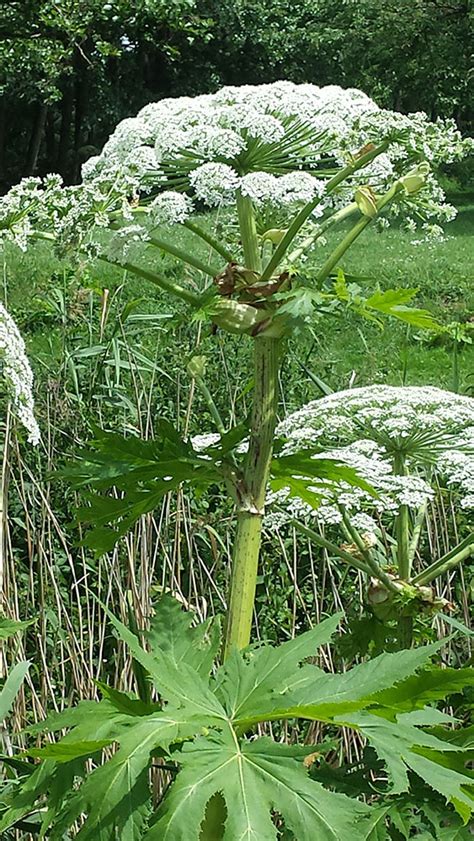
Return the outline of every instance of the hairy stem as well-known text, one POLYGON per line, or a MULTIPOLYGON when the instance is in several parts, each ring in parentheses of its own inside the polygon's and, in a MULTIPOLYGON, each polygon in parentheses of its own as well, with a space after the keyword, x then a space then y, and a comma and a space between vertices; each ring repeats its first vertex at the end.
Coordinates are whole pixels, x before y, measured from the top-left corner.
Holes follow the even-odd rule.
POLYGON ((243 648, 249 644, 255 596, 265 498, 272 454, 278 397, 278 376, 280 360, 280 339, 257 337, 254 343, 254 392, 249 447, 244 468, 243 479, 245 494, 237 516, 237 527, 233 557, 230 599, 224 655, 228 656, 233 647, 243 648))
MULTIPOLYGON (((401 505, 398 514, 395 519, 396 556, 399 576, 403 581, 410 582, 413 556, 411 552, 410 519, 410 511, 408 505, 401 505)), ((400 649, 404 649, 411 648, 413 641, 413 616, 401 616, 398 620, 397 626, 398 640, 400 649)), ((404 455, 400 453, 395 456, 394 463, 394 471, 395 475, 403 476, 407 474, 406 460, 404 455)))
POLYGON ((411 566, 412 566, 420 540, 421 535, 426 516, 428 505, 426 501, 420 507, 417 513, 413 527, 410 541, 409 552, 409 561, 411 566))

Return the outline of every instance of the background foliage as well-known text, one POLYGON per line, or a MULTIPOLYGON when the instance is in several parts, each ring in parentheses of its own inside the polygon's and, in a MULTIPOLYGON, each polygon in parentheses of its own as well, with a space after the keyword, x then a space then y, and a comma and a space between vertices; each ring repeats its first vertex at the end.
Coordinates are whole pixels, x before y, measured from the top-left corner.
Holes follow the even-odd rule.
POLYGON ((12 184, 23 175, 59 171, 67 181, 78 181, 81 163, 100 148, 118 121, 148 102, 167 96, 207 92, 225 84, 269 82, 280 78, 361 88, 382 106, 404 111, 424 110, 432 117, 453 116, 464 131, 472 125, 472 42, 474 11, 469 0, 330 0, 299 0, 289 5, 281 0, 271 4, 262 0, 174 0, 170 4, 159 0, 112 0, 106 4, 96 0, 15 0, 3 5, 0 26, 0 185, 12 184))

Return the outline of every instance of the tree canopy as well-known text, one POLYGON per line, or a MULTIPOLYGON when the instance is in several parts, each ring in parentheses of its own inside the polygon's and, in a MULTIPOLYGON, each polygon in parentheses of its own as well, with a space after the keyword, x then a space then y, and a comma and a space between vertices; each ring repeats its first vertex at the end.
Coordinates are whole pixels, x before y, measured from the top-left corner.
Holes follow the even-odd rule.
POLYGON ((70 182, 78 181, 81 163, 100 147, 117 122, 149 101, 171 96, 214 90, 221 84, 267 82, 282 78, 321 85, 332 84, 362 88, 382 106, 404 111, 425 110, 431 118, 453 115, 461 129, 468 129, 472 120, 472 26, 474 14, 469 0, 296 0, 290 6, 283 0, 173 0, 172 4, 159 0, 114 0, 104 3, 99 0, 14 0, 5 7, 0 25, 0 181, 7 186, 22 175, 58 171, 70 182))

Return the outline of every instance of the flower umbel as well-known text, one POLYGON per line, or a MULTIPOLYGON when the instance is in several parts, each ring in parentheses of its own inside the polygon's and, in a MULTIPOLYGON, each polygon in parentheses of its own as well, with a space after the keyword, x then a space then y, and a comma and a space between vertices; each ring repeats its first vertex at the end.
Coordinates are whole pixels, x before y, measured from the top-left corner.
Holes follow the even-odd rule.
POLYGON ((19 419, 27 431, 29 442, 34 445, 38 445, 40 438, 40 431, 34 415, 34 401, 32 392, 33 380, 33 374, 26 354, 25 345, 20 333, 14 321, 1 302, 0 304, 0 356, 3 367, 3 375, 7 385, 7 389, 12 399, 19 419))
POLYGON ((334 458, 354 467, 380 495, 375 499, 361 489, 340 484, 332 491, 328 491, 321 506, 314 510, 297 498, 287 499, 283 491, 271 495, 270 501, 282 503, 289 517, 313 516, 326 523, 338 523, 342 520, 341 505, 352 518, 362 515, 395 515, 402 505, 417 509, 434 497, 436 484, 442 483, 455 493, 462 508, 472 507, 474 500, 474 399, 432 387, 398 387, 374 385, 334 393, 308 404, 284 420, 277 429, 277 436, 287 439, 282 454, 291 454, 301 449, 315 447, 322 450, 313 458, 334 458), (397 469, 397 461, 401 456, 407 469, 404 476, 397 469))

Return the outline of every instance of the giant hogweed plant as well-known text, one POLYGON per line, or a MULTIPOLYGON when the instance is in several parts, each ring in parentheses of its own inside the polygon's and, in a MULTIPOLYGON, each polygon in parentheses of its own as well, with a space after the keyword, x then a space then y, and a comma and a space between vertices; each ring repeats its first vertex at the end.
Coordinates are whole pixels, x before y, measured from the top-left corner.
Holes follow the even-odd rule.
POLYGON ((338 562, 363 572, 367 583, 366 605, 384 624, 396 618, 402 644, 411 645, 414 616, 451 608, 445 599, 437 597, 432 585, 438 578, 474 556, 474 535, 471 529, 463 539, 426 567, 420 568, 420 550, 429 526, 433 503, 447 493, 459 512, 471 513, 474 507, 474 399, 431 387, 396 387, 375 385, 335 393, 312 402, 290 415, 278 425, 276 432, 284 442, 279 463, 300 464, 301 476, 291 481, 278 475, 278 462, 267 501, 272 508, 266 519, 268 528, 291 523, 317 544, 324 547, 338 562), (356 470, 359 476, 370 482, 372 491, 342 482, 323 488, 303 487, 305 470, 301 455, 318 447, 320 451, 310 456, 313 462, 332 458, 356 470))
POLYGON ((70 730, 59 742, 29 753, 42 759, 38 766, 25 762, 0 826, 3 831, 35 813, 40 837, 61 838, 78 828, 80 838, 252 839, 300 838, 343 839, 350 831, 362 838, 380 838, 390 814, 332 792, 308 772, 328 746, 292 747, 259 735, 263 722, 303 718, 356 729, 374 746, 384 766, 380 778, 394 797, 408 788, 410 775, 424 781, 452 806, 437 821, 436 834, 468 820, 472 804, 471 777, 465 766, 466 738, 445 728, 455 722, 427 704, 471 682, 470 670, 418 672, 437 648, 400 652, 357 666, 345 675, 328 675, 306 662, 337 627, 335 618, 280 648, 249 647, 265 502, 270 477, 316 497, 319 489, 343 481, 370 494, 377 492, 354 468, 332 457, 313 459, 307 450, 298 462, 273 455, 278 399, 278 377, 287 337, 301 326, 346 306, 376 321, 391 316, 419 326, 433 326, 429 314, 408 306, 416 290, 375 290, 367 295, 346 280, 338 265, 349 247, 371 222, 384 227, 394 215, 416 220, 433 232, 432 222, 453 217, 434 176, 438 164, 464 156, 467 148, 451 123, 430 123, 424 115, 405 116, 381 110, 361 92, 278 83, 261 87, 226 88, 213 95, 156 102, 118 126, 100 156, 86 163, 82 185, 64 188, 56 176, 23 181, 0 202, 2 234, 25 248, 39 238, 66 252, 118 265, 190 307, 193 315, 216 328, 248 336, 254 348, 253 407, 249 422, 227 430, 203 378, 199 359, 189 369, 209 403, 219 434, 217 440, 183 441, 170 424, 159 420, 152 443, 101 431, 70 475, 77 486, 93 486, 79 517, 94 526, 85 540, 99 552, 107 550, 167 493, 184 483, 199 490, 221 482, 236 505, 236 525, 223 666, 213 666, 220 644, 216 629, 206 625, 191 629, 191 621, 166 600, 158 604, 144 643, 112 617, 111 622, 132 651, 140 694, 135 698, 103 685, 100 704, 82 704, 38 728, 70 730), (305 257, 327 230, 354 220, 311 281, 305 275, 305 257), (153 252, 168 254, 195 276, 189 283, 155 272, 146 260, 153 252), (151 811, 150 768, 160 763, 173 781, 155 811, 151 811), (215 206, 226 208, 225 238, 198 223, 196 211, 215 206), (208 262, 183 247, 174 234, 181 228, 211 250, 208 262))

